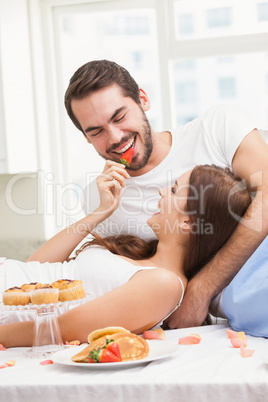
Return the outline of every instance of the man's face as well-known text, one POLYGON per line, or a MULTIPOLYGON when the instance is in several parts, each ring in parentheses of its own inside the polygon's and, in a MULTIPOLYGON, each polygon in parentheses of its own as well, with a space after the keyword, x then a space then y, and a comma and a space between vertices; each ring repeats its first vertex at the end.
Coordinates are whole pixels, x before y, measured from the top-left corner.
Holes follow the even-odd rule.
POLYGON ((142 92, 140 97, 141 101, 139 105, 129 97, 124 96, 121 89, 116 84, 97 91, 82 99, 77 100, 73 100, 71 104, 73 112, 80 124, 83 130, 88 142, 92 144, 98 153, 105 159, 109 159, 118 162, 123 153, 132 145, 134 149, 133 159, 128 170, 138 170, 146 165, 153 149, 151 130, 148 120, 144 112, 149 109, 150 105, 146 94, 142 92))

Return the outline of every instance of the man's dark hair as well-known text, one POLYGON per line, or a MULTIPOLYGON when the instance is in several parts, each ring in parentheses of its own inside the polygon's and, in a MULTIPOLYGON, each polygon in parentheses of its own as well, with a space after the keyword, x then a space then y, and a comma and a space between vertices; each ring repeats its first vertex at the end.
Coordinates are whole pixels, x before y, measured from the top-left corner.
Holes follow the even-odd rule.
POLYGON ((82 99, 94 92, 98 90, 109 86, 115 84, 121 88, 123 95, 131 98, 138 104, 140 104, 139 92, 139 88, 136 82, 126 69, 114 62, 107 60, 94 60, 85 64, 78 69, 71 78, 65 94, 65 106, 68 114, 72 121, 79 130, 83 132, 83 131, 71 108, 71 103, 73 99, 82 99))

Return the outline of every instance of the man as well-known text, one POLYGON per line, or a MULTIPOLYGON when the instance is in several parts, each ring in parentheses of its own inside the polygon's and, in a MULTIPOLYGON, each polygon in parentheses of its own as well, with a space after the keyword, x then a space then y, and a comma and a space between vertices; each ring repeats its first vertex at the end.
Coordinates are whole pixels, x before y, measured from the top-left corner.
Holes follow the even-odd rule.
MULTIPOLYGON (((246 224, 239 224, 237 230, 213 259, 189 282, 182 306, 169 318, 168 325, 172 328, 201 325, 207 315, 210 302, 232 279, 268 233, 268 146, 249 117, 229 106, 216 106, 199 118, 173 131, 156 132, 150 125, 144 113, 150 109, 150 102, 147 95, 137 84, 125 69, 115 63, 105 60, 88 62, 73 75, 65 95, 65 105, 68 113, 74 124, 84 135, 88 143, 93 145, 97 152, 107 160, 103 173, 107 175, 126 150, 133 146, 133 159, 124 174, 125 181, 119 178, 120 184, 124 187, 121 204, 111 217, 97 230, 100 235, 123 233, 131 233, 147 239, 154 237, 145 222, 156 211, 158 198, 157 194, 160 188, 171 185, 184 172, 199 164, 213 164, 230 167, 257 193, 245 217, 246 224)), ((99 202, 96 184, 94 181, 84 191, 84 212, 88 213, 96 208, 99 202)))

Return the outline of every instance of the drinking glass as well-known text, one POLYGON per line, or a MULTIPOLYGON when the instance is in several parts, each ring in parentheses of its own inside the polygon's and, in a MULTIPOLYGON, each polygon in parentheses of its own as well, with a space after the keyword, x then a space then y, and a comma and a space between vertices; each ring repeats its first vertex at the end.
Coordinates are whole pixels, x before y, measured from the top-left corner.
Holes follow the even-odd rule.
POLYGON ((35 318, 33 334, 33 347, 26 352, 27 357, 47 357, 64 347, 63 344, 61 333, 56 314, 53 312, 46 312, 44 313, 38 313, 35 318))

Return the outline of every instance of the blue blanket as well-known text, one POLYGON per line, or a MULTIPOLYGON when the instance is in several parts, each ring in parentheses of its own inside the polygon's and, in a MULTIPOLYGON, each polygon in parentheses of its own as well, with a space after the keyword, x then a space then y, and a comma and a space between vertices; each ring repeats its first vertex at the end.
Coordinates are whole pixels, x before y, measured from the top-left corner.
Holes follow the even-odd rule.
POLYGON ((268 337, 268 238, 267 236, 258 248, 241 269, 230 284, 226 288, 223 295, 222 306, 224 312, 228 318, 233 330, 242 331, 253 336, 268 337))

